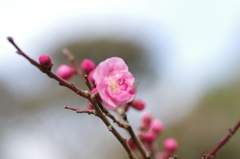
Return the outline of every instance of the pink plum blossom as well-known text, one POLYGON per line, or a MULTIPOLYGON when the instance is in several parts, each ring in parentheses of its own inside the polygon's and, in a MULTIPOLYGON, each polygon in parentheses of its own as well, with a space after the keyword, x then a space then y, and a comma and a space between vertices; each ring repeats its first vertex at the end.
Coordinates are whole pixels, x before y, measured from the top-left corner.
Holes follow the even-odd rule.
POLYGON ((134 79, 133 75, 128 71, 128 67, 122 59, 118 57, 114 57, 107 59, 99 64, 97 67, 93 76, 94 81, 99 94, 103 102, 108 109, 115 109, 120 106, 120 104, 131 102, 135 96, 135 91, 133 91, 134 79))

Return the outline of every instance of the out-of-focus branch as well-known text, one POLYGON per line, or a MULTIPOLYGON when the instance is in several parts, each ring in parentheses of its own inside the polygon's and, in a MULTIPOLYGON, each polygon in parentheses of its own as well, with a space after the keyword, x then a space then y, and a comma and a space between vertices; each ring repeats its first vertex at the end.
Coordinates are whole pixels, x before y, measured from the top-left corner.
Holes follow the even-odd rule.
POLYGON ((234 134, 240 126, 240 120, 239 120, 236 125, 235 125, 233 129, 229 129, 229 134, 223 138, 217 146, 209 153, 208 154, 204 153, 203 153, 202 157, 204 158, 202 159, 211 159, 216 157, 216 154, 222 146, 224 146, 234 134))

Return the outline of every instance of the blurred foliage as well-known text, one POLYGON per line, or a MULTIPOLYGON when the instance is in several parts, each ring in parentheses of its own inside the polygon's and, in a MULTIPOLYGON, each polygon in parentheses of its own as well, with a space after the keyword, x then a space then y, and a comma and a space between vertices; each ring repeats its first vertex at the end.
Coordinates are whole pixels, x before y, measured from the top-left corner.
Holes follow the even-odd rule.
MULTIPOLYGON (((160 147, 163 140, 168 137, 172 137, 176 138, 179 142, 180 147, 176 153, 179 158, 200 158, 202 152, 209 152, 219 143, 221 139, 229 133, 229 128, 233 128, 236 123, 240 120, 240 81, 226 85, 215 89, 210 92, 202 99, 197 108, 194 112, 183 120, 168 128, 164 132, 163 136, 159 137, 159 141, 160 147)), ((240 130, 236 131, 238 132, 229 140, 231 141, 224 145, 217 154, 218 159, 236 158, 240 158, 240 130)))

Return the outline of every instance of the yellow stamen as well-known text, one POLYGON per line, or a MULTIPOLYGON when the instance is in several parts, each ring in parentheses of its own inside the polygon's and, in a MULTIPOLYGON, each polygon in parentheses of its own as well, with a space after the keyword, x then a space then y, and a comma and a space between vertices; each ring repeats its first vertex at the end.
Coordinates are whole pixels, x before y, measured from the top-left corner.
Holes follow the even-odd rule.
POLYGON ((111 83, 110 88, 112 92, 117 92, 118 90, 118 88, 116 84, 112 84, 111 83))

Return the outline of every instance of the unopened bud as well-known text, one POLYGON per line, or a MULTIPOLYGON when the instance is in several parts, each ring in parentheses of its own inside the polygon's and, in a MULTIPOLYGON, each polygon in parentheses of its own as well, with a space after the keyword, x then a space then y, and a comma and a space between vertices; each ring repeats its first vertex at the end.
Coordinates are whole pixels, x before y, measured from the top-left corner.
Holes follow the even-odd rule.
POLYGON ((94 69, 90 72, 89 72, 88 76, 88 80, 92 82, 94 82, 93 75, 95 73, 95 69, 94 69))
POLYGON ((86 74, 87 74, 91 72, 95 67, 95 63, 91 60, 89 59, 85 59, 81 62, 80 67, 86 74))
POLYGON ((169 138, 165 140, 163 144, 164 147, 167 153, 171 155, 171 154, 175 153, 174 152, 178 147, 178 142, 173 138, 169 138))
POLYGON ((49 55, 43 54, 45 55, 41 55, 39 58, 39 62, 41 65, 43 67, 47 69, 50 69, 53 65, 53 63, 49 55))
POLYGON ((137 148, 135 144, 133 143, 131 139, 127 140, 127 143, 130 149, 132 150, 136 150, 137 148))
POLYGON ((156 119, 152 121, 150 127, 151 131, 157 135, 162 132, 163 128, 162 122, 160 120, 156 119))
POLYGON ((93 89, 92 89, 90 93, 93 94, 98 92, 99 91, 95 88, 93 89))
POLYGON ((145 129, 149 128, 150 125, 152 120, 152 113, 148 112, 146 112, 142 115, 141 126, 144 130, 145 129))
POLYGON ((150 132, 142 132, 141 135, 141 139, 146 142, 151 143, 155 140, 156 136, 154 133, 150 132))
POLYGON ((132 107, 134 107, 136 109, 140 111, 144 109, 145 109, 145 105, 146 105, 144 101, 142 100, 134 100, 132 103, 132 107))
POLYGON ((87 109, 90 110, 94 110, 93 105, 88 101, 87 105, 87 109))
POLYGON ((56 70, 57 75, 66 80, 70 79, 72 76, 74 72, 73 68, 67 65, 62 65, 58 67, 57 72, 56 70))

